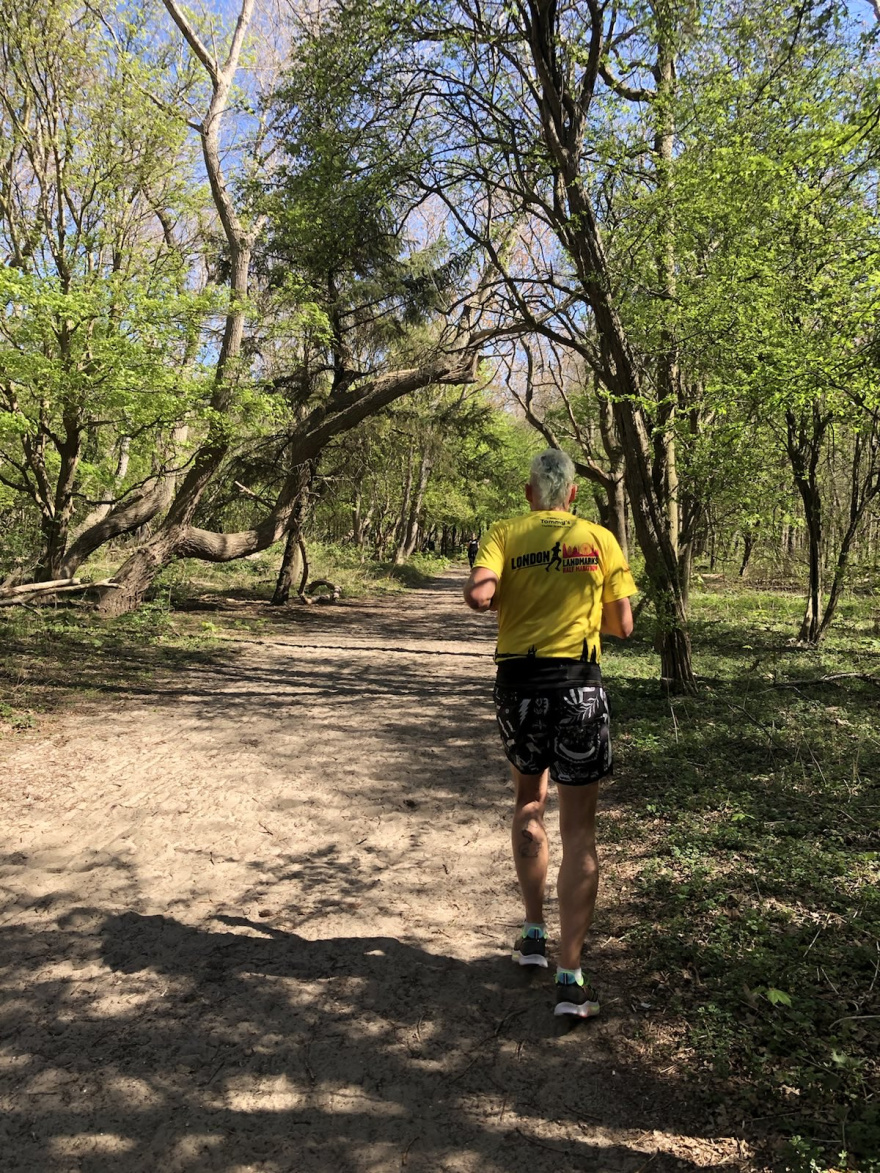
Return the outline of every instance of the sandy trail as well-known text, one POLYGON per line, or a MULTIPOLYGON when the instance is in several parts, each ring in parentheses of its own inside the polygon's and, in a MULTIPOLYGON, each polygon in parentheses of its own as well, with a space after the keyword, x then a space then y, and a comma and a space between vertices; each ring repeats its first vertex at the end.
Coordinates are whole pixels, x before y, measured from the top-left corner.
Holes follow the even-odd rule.
MULTIPOLYGON (((656 1072, 642 1046, 613 909, 620 896, 607 888, 592 945, 603 994, 603 1016, 562 1036, 556 1033, 549 974, 527 981, 507 955, 520 912, 508 852, 509 786, 491 712, 493 622, 468 613, 459 602, 462 571, 453 568, 426 589, 395 599, 299 610, 266 638, 230 641, 209 664, 177 671, 146 688, 100 699, 0 747, 4 832, 0 937, 3 1001, 0 1059, 0 1168, 14 1173, 231 1171, 531 1171, 581 1169, 627 1173, 750 1168, 732 1140, 709 1140, 673 1071, 656 1072)), ((604 792, 609 815, 619 782, 604 792)))

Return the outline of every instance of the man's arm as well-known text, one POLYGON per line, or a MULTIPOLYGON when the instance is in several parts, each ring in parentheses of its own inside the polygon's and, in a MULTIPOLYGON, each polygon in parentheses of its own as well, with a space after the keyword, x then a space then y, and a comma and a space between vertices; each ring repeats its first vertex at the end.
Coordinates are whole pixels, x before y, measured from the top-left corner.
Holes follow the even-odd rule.
POLYGON ((616 600, 605 602, 602 609, 602 619, 600 631, 602 635, 610 635, 626 639, 633 631, 633 617, 629 597, 616 600))
POLYGON ((484 612, 492 609, 499 580, 496 573, 484 567, 476 567, 471 573, 464 587, 463 593, 465 601, 470 608, 479 612, 484 612))

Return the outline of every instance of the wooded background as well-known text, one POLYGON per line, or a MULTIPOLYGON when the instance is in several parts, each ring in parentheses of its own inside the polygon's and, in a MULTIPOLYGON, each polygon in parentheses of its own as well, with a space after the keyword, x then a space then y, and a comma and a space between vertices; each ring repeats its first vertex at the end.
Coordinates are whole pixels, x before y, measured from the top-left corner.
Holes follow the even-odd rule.
POLYGON ((425 547, 453 554, 497 517, 518 510, 530 454, 549 443, 570 451, 583 482, 580 509, 609 526, 636 560, 655 626, 661 676, 675 689, 694 687, 687 608, 693 573, 765 574, 806 596, 798 639, 815 646, 832 621, 843 591, 856 590, 875 608, 880 527, 880 241, 878 237, 880 94, 876 28, 870 6, 803 2, 450 2, 298 4, 267 0, 190 11, 175 1, 23 0, 0 17, 0 570, 7 587, 73 578, 96 554, 115 584, 95 590, 99 611, 115 615, 137 607, 174 559, 235 560, 279 544, 278 603, 297 593, 309 537, 352 545, 367 558, 402 561, 425 547))

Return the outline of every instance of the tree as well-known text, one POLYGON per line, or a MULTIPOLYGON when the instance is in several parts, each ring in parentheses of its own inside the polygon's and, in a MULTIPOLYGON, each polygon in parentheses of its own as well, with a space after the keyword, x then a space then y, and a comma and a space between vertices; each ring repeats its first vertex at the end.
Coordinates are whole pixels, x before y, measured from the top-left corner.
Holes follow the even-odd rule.
POLYGON ((52 579, 73 571, 92 546, 95 528, 117 504, 132 526, 148 519, 151 501, 167 500, 180 455, 176 425, 198 405, 199 367, 194 360, 197 323, 204 313, 206 300, 188 286, 193 245, 184 226, 193 198, 192 160, 179 122, 145 96, 145 86, 170 99, 185 100, 193 86, 186 69, 173 70, 171 54, 144 55, 136 30, 143 17, 136 10, 114 38, 95 12, 66 3, 25 0, 0 24, 0 248, 0 482, 38 511, 41 537, 37 576, 52 579), (76 513, 89 514, 71 546, 76 513))
POLYGON ((679 376, 674 318, 666 308, 675 299, 675 225, 668 206, 672 180, 676 57, 680 51, 684 11, 667 2, 628 8, 618 23, 618 8, 600 3, 471 4, 466 0, 447 12, 428 5, 416 10, 411 34, 425 46, 439 45, 430 64, 431 116, 440 120, 432 186, 464 233, 494 252, 513 314, 538 334, 574 351, 593 373, 611 405, 636 535, 643 553, 656 615, 662 676, 672 688, 694 687, 687 619, 687 587, 693 526, 683 525, 676 462, 676 414, 685 389, 679 376), (606 200, 615 183, 617 165, 607 148, 626 137, 649 219, 656 311, 649 325, 633 317, 628 302, 632 293, 606 236, 606 200), (613 58, 630 54, 621 76, 611 70, 613 58), (639 85, 631 81, 638 70, 645 76, 639 85), (513 231, 518 247, 508 245, 513 231))
POLYGON ((243 0, 236 26, 222 57, 212 52, 176 0, 165 0, 166 8, 210 80, 210 97, 205 115, 196 127, 224 242, 228 280, 228 305, 213 376, 208 433, 197 449, 163 521, 152 536, 132 553, 115 577, 118 587, 104 594, 99 608, 107 615, 135 608, 160 569, 175 557, 191 557, 224 562, 266 548, 285 534, 308 482, 310 464, 334 437, 358 425, 365 419, 402 396, 432 384, 457 384, 474 380, 479 350, 487 334, 473 329, 463 317, 442 331, 428 332, 404 354, 404 365, 392 365, 402 350, 380 349, 366 365, 344 347, 350 336, 337 328, 332 369, 316 381, 310 377, 308 346, 302 349, 303 365, 292 373, 259 382, 263 393, 295 406, 284 437, 285 470, 270 510, 262 512, 247 529, 232 534, 207 530, 196 525, 196 515, 206 490, 220 474, 232 449, 233 432, 250 372, 246 361, 251 342, 244 346, 253 253, 261 223, 239 208, 222 163, 221 130, 253 9, 253 0, 243 0))
POLYGON ((880 259, 875 188, 878 155, 865 112, 875 99, 877 82, 871 57, 873 37, 855 38, 841 26, 843 11, 831 5, 801 21, 792 32, 790 49, 783 60, 764 55, 755 42, 736 50, 748 67, 745 78, 724 64, 712 68, 713 85, 700 112, 704 128, 685 154, 678 180, 695 227, 688 244, 697 252, 711 242, 709 276, 686 301, 682 317, 691 340, 698 338, 708 357, 713 398, 729 419, 745 410, 776 440, 777 450, 788 462, 804 514, 808 562, 807 605, 798 638, 815 645, 834 617, 855 536, 880 488, 880 462, 876 434, 876 408, 880 391, 874 354, 877 334, 878 263, 880 259), (822 481, 830 442, 837 437, 834 482, 843 483, 844 513, 837 551, 828 550, 829 528, 822 481), (823 605, 824 564, 834 567, 831 592, 823 605), (731 108, 740 110, 734 122, 727 115, 731 108))

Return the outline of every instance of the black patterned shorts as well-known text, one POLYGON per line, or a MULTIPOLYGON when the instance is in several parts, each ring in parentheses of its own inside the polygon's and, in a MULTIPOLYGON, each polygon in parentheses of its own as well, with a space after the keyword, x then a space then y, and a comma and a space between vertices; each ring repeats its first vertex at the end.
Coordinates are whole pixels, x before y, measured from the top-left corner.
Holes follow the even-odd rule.
POLYGON ((523 692, 496 684, 494 695, 498 725, 507 759, 523 774, 539 774, 549 767, 551 779, 560 784, 583 785, 595 782, 609 774, 612 768, 612 750, 610 736, 610 711, 606 694, 601 685, 591 684, 563 688, 536 693, 523 692))

